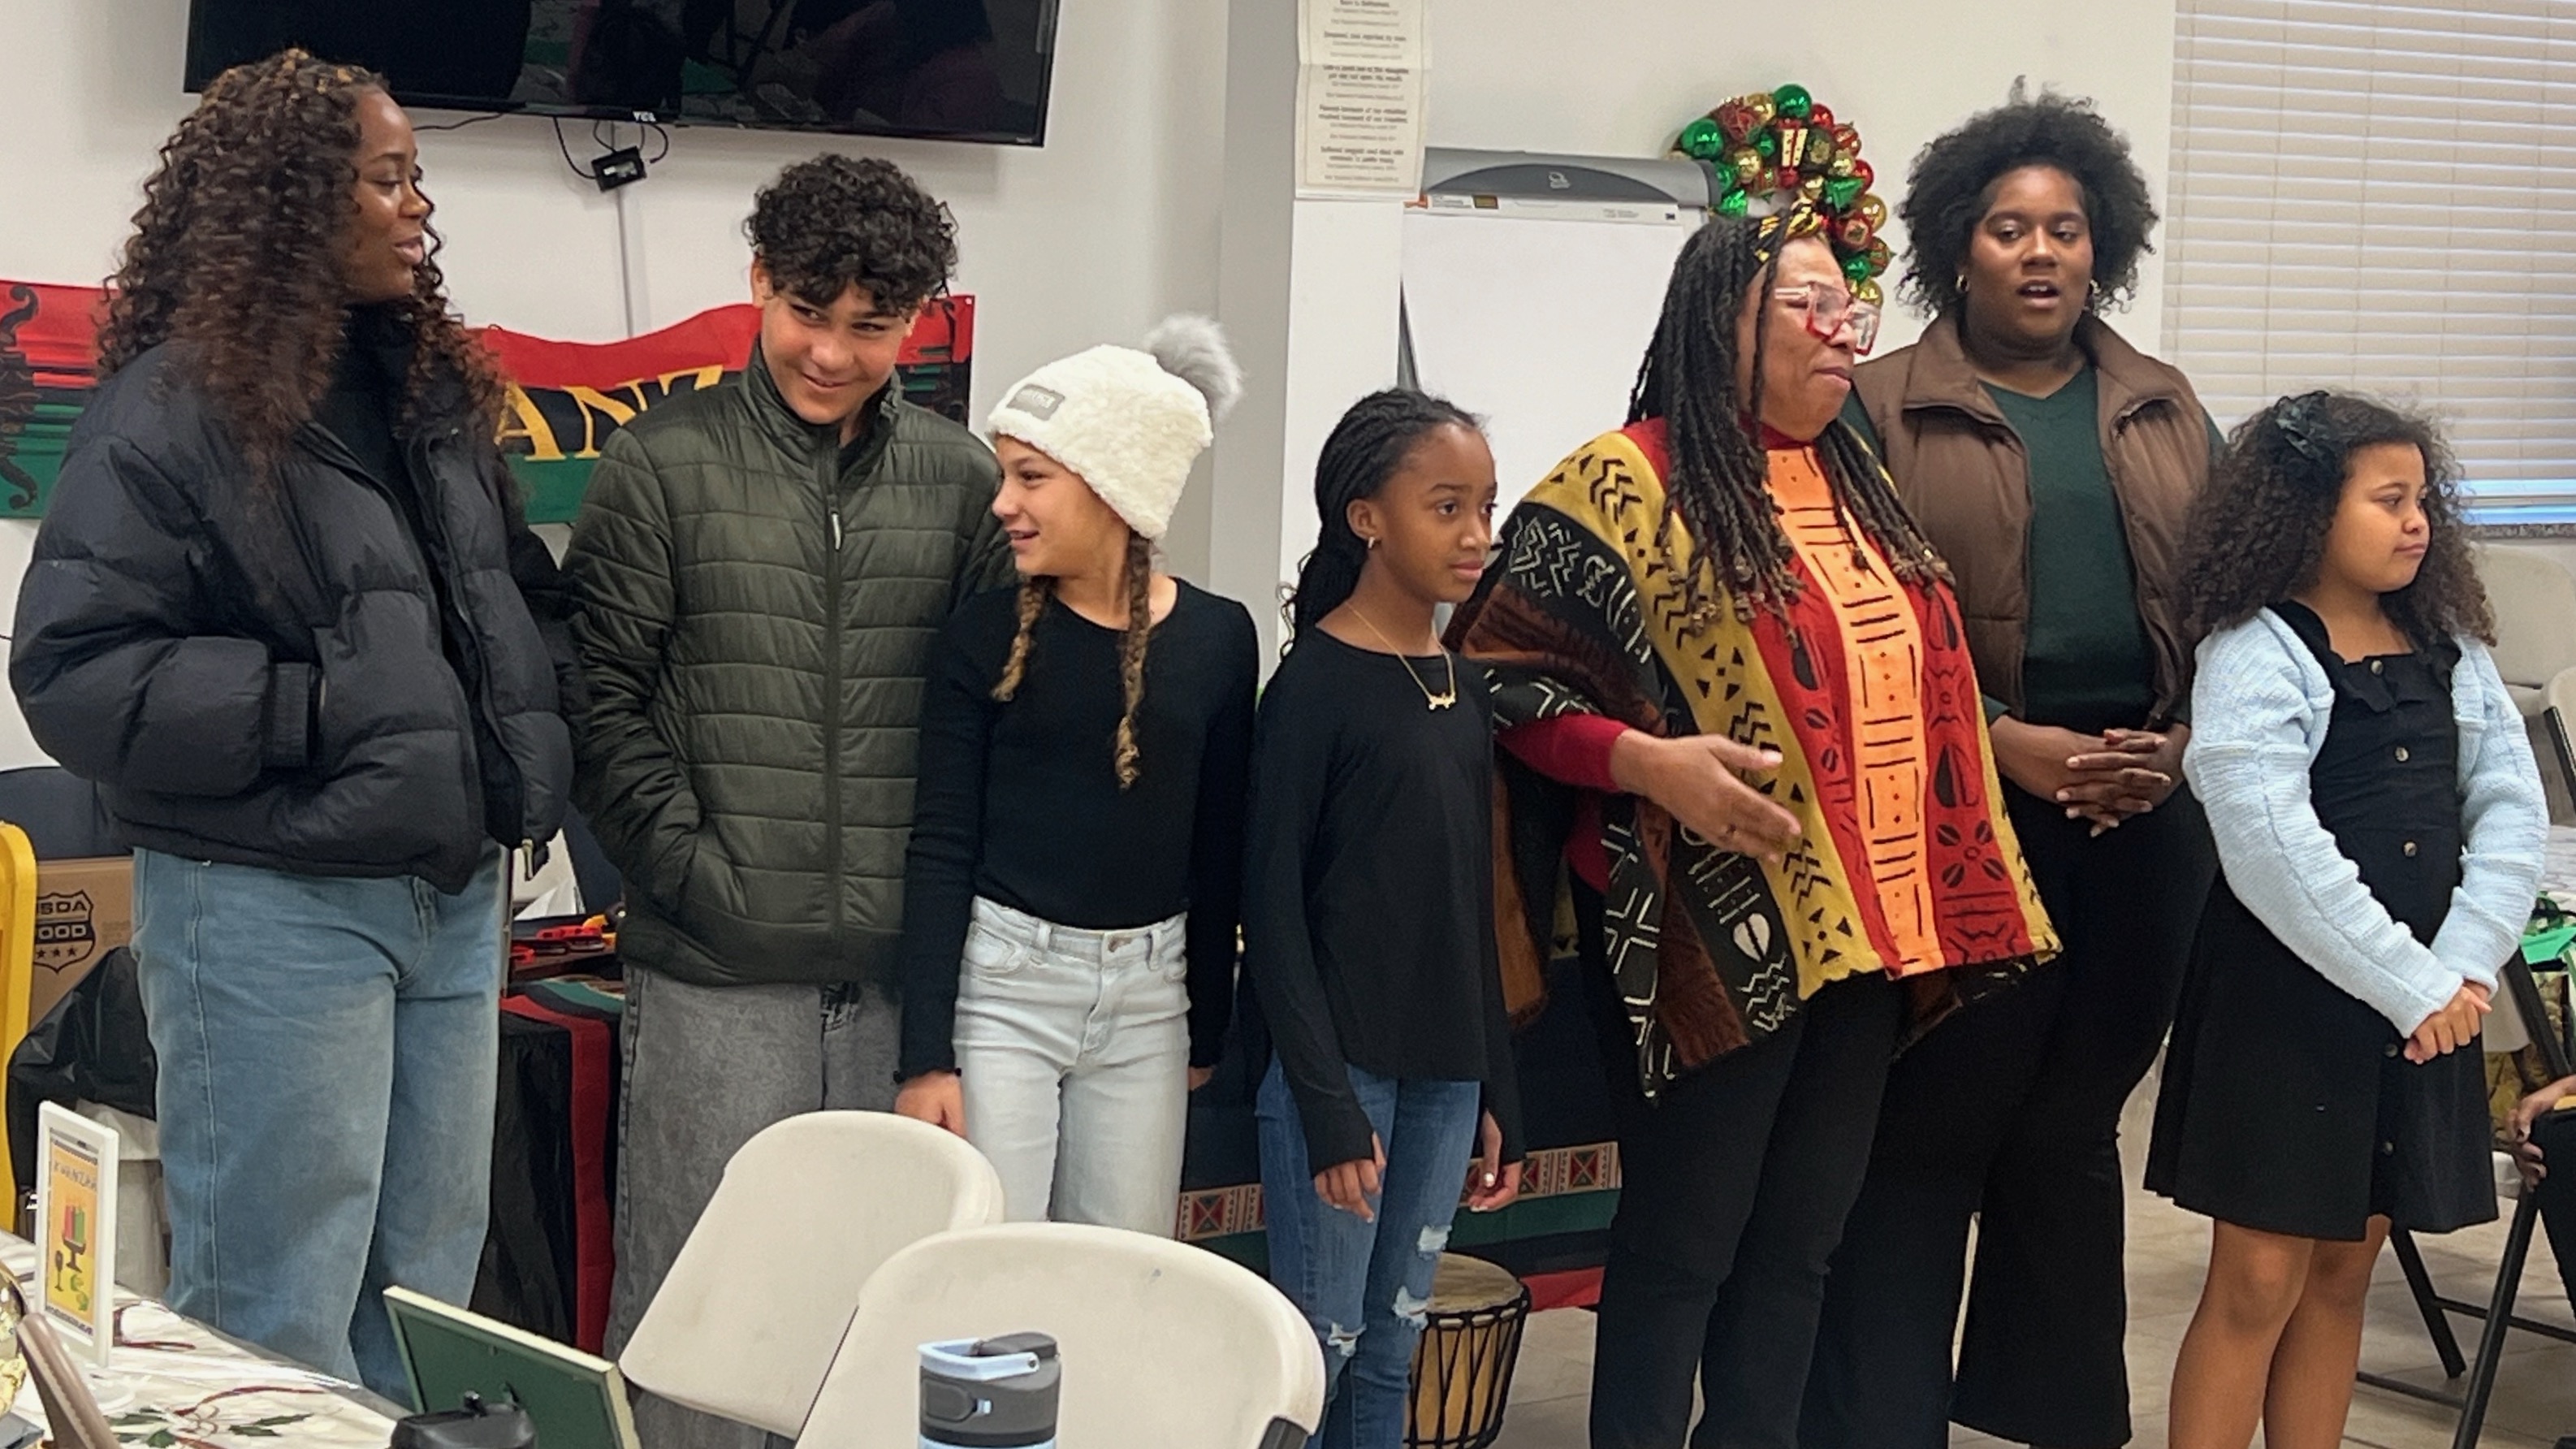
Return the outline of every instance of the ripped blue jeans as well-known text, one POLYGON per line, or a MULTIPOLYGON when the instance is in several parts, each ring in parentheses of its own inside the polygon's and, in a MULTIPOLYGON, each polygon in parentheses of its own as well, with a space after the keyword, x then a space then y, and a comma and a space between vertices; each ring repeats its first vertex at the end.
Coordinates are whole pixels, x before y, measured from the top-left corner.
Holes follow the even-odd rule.
POLYGON ((1349 1067, 1350 1084, 1385 1149, 1387 1160, 1374 1223, 1327 1205, 1317 1195, 1296 1102, 1275 1059, 1258 1090, 1257 1109, 1271 1279, 1303 1312, 1323 1346, 1328 1402, 1324 1427, 1309 1441, 1310 1449, 1401 1449, 1404 1439, 1412 1359, 1436 1269, 1466 1182, 1479 1121, 1480 1085, 1471 1081, 1392 1079, 1349 1067))

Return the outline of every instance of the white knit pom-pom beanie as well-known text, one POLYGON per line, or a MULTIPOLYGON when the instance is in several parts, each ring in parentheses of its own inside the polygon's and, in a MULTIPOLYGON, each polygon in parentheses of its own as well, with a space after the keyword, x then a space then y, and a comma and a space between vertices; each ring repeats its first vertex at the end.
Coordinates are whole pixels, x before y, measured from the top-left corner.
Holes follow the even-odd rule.
POLYGON ((1196 457, 1212 441, 1212 429, 1241 393, 1241 375, 1218 326, 1207 317, 1169 317, 1147 336, 1143 350, 1101 345, 1041 367, 1009 389, 989 418, 990 432, 1036 448, 1078 475, 1138 534, 1152 541, 1162 538, 1196 457))

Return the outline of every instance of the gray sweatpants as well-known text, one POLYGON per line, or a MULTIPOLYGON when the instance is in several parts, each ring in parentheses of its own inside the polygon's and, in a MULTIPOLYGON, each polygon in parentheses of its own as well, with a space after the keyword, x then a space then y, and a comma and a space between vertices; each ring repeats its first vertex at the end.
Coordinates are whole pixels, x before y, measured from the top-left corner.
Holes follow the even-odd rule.
MULTIPOLYGON (((706 1206, 734 1152, 763 1128, 796 1114, 827 1109, 889 1110, 895 1096, 900 1009, 892 994, 875 986, 753 986, 714 988, 691 985, 628 960, 622 1033, 623 1079, 615 1229, 616 1268, 606 1346, 611 1357, 621 1352, 706 1206)), ((761 1449, 770 1437, 746 1424, 686 1409, 636 1389, 632 1402, 639 1441, 653 1449, 761 1449)))

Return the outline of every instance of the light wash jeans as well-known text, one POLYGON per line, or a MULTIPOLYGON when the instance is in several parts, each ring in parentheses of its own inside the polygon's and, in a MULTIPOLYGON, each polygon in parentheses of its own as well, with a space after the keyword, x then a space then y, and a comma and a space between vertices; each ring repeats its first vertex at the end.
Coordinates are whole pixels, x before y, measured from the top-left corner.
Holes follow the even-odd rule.
MULTIPOLYGON (((611 1358, 622 1351, 709 1203, 733 1154, 757 1132, 789 1117, 819 1110, 890 1110, 894 1096, 900 1012, 890 991, 874 984, 701 986, 628 959, 622 1024, 623 1074, 615 1232, 616 1267, 606 1345, 611 1358)), ((641 1389, 629 1389, 639 1443, 657 1449, 786 1449, 786 1440, 733 1420, 692 1410, 641 1389)))
POLYGON ((404 1402, 409 1384, 380 1294, 394 1284, 462 1305, 470 1296, 487 1232, 507 886, 497 847, 461 895, 446 895, 418 879, 324 878, 136 852, 134 952, 158 1068, 157 1111, 172 1242, 171 1306, 216 1328, 404 1402))
POLYGON ((1007 1218, 1092 1223, 1171 1237, 1175 1231, 1186 1125, 1189 1053, 1184 916, 1128 931, 1094 932, 1064 928, 978 898, 964 951, 954 1033, 968 1140, 994 1164, 1003 1183, 1007 1218))
POLYGON ((1327 1377, 1327 1411, 1309 1449, 1401 1449, 1405 1442, 1412 1362, 1435 1276, 1465 1186, 1480 1119, 1481 1085, 1473 1081, 1389 1078, 1347 1067, 1351 1088, 1386 1151, 1374 1223, 1325 1203, 1315 1189, 1300 1112, 1275 1058, 1258 1089, 1256 1107, 1271 1279, 1304 1313, 1322 1346, 1327 1377))

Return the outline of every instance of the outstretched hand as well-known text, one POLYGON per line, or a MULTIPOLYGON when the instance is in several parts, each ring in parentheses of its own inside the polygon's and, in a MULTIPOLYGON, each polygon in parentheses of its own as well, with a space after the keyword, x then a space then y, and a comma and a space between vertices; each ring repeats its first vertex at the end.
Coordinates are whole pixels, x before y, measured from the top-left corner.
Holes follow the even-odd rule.
POLYGON ((1745 781, 1744 773, 1768 773, 1782 763, 1780 755, 1720 736, 1696 735, 1665 739, 1632 729, 1613 746, 1610 772, 1619 789, 1655 803, 1687 829, 1720 849, 1777 860, 1798 841, 1800 830, 1796 816, 1745 781))

